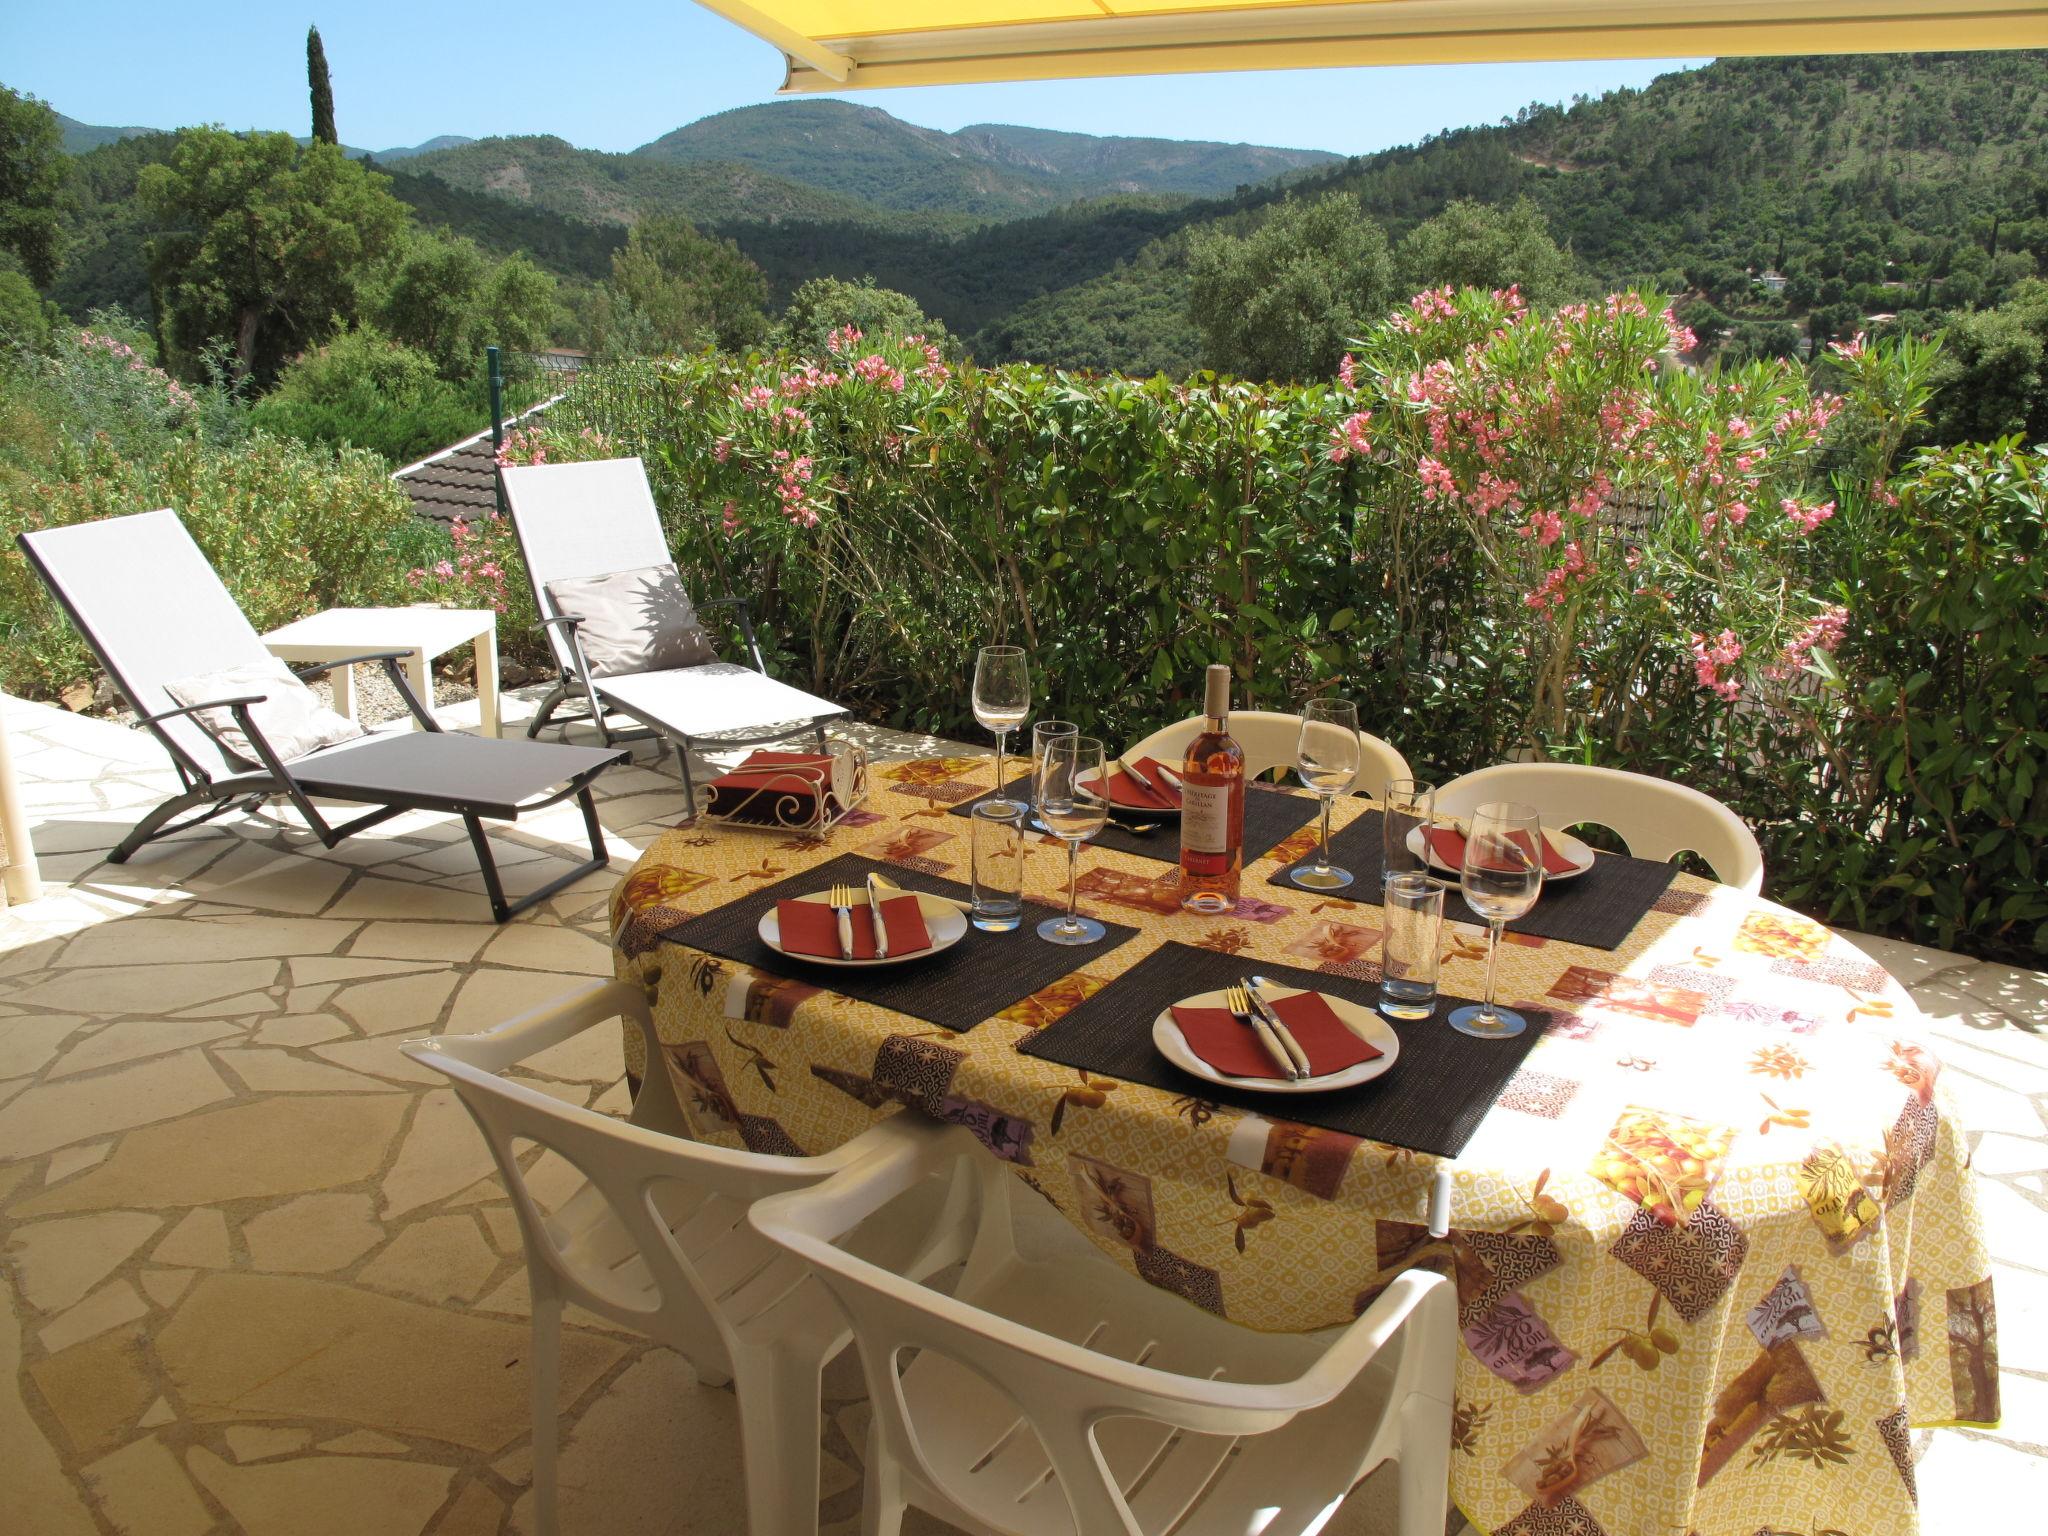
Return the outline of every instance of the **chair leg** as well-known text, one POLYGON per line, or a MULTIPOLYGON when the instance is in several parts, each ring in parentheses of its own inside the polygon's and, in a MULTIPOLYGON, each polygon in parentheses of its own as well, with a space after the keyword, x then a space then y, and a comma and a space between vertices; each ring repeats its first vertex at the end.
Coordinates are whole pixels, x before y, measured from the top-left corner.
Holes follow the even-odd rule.
POLYGON ((871 1429, 868 1444, 865 1448, 866 1466, 863 1497, 863 1536, 901 1536, 906 1509, 903 1497, 900 1470, 879 1448, 880 1435, 871 1429))
POLYGON ((799 1346, 782 1345, 736 1351, 733 1364, 740 1409, 749 1530, 760 1536, 805 1536, 816 1531, 818 1520, 822 1365, 816 1354, 799 1346))
POLYGON ((234 799, 219 799, 210 788, 202 787, 181 794, 155 808, 142 818, 107 856, 109 862, 122 865, 141 847, 156 838, 202 824, 230 809, 238 802, 234 799), (213 807, 184 825, 174 827, 167 825, 186 811, 211 803, 213 807))
POLYGON ((690 760, 688 737, 678 736, 674 738, 679 760, 681 778, 686 806, 689 814, 694 816, 696 812, 693 777, 690 760))
POLYGON ((1397 1457, 1399 1505, 1399 1536, 1441 1536, 1447 1523, 1452 1409, 1447 1404, 1418 1393, 1410 1396, 1400 1411, 1402 1420, 1397 1457))
POLYGON ((503 923, 589 874, 608 866, 610 859, 590 786, 586 783, 577 793, 591 847, 591 858, 517 900, 507 901, 487 836, 479 818, 473 815, 463 816, 484 880, 487 897, 496 921, 503 923))
POLYGON ((533 1266, 529 1266, 532 1320, 531 1381, 533 1432, 533 1464, 534 1528, 538 1536, 557 1536, 559 1525, 557 1467, 559 1444, 559 1359, 562 1306, 560 1296, 533 1266))
POLYGON ((566 699, 567 691, 564 684, 556 682, 544 698, 528 726, 526 734, 529 739, 537 737, 539 731, 546 727, 554 712, 566 699))

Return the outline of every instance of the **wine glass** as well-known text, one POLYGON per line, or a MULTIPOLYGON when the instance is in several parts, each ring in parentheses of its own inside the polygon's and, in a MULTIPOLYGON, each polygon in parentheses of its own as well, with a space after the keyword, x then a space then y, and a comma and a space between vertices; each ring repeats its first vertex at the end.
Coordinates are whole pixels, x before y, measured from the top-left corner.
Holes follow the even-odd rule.
POLYGON ((1314 890, 1335 890, 1349 886, 1355 877, 1348 871, 1331 865, 1329 855, 1331 810, 1335 798, 1351 788, 1357 777, 1361 758, 1361 746, 1355 704, 1345 700, 1313 699, 1304 706, 1297 750, 1297 767, 1302 784, 1318 797, 1321 807, 1321 834, 1316 862, 1295 868, 1290 877, 1295 885, 1314 890))
POLYGON ((1527 913, 1537 900, 1543 882, 1542 835, 1537 810, 1523 803, 1497 802, 1480 805, 1472 820, 1462 861, 1461 888, 1467 904, 1490 924, 1485 1003, 1452 1010, 1448 1022, 1463 1034, 1485 1039, 1503 1039, 1521 1034, 1527 1022, 1520 1014, 1496 1006, 1497 963, 1503 924, 1527 913))
POLYGON ((1007 733, 1022 723, 1029 711, 1031 698, 1029 674, 1025 653, 1021 647, 1002 645, 983 646, 978 653, 973 684, 973 711, 978 723, 995 734, 997 743, 995 789, 993 795, 996 803, 1011 808, 1014 814, 1023 815, 1027 808, 1022 802, 1010 800, 1005 793, 1007 733))
POLYGON ((1079 844, 1100 831, 1107 821, 1108 803, 1105 752, 1100 739, 1064 735, 1048 740, 1036 774, 1035 789, 1038 818, 1048 831, 1066 843, 1069 856, 1068 902, 1066 916, 1043 920, 1036 930, 1040 938, 1056 944, 1080 945, 1098 942, 1106 932, 1102 924, 1077 914, 1077 872, 1079 844))

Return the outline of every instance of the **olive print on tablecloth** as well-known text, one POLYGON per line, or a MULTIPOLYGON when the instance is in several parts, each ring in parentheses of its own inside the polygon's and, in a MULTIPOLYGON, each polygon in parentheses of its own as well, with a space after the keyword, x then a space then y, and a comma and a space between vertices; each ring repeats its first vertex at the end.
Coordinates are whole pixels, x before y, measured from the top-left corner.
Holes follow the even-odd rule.
POLYGON ((1911 1362, 1919 1357, 1921 1349, 1922 1286, 1918 1280, 1909 1276, 1895 1300, 1893 1319, 1893 1341, 1898 1358, 1902 1364, 1911 1362))
POLYGON ((1761 1347, 1767 1350, 1777 1343, 1790 1339, 1821 1339, 1827 1336, 1826 1326, 1796 1265, 1786 1268, 1776 1283, 1747 1314, 1746 1322, 1761 1347))
POLYGON ((1735 1134, 1732 1128, 1659 1109, 1630 1104, 1621 1111, 1602 1148, 1588 1169, 1592 1176, 1666 1224, 1686 1221, 1702 1205, 1719 1177, 1735 1134))
POLYGON ((1653 904, 1651 910, 1655 912, 1677 916, 1689 916, 1703 909, 1712 899, 1712 894, 1679 889, 1674 886, 1666 889, 1653 904))
POLYGON ((1649 1454, 1644 1440, 1622 1411, 1599 1389, 1588 1389, 1541 1429, 1535 1437, 1503 1465, 1501 1474, 1537 1504, 1551 1506, 1607 1475, 1633 1464, 1649 1454))
POLYGON ((1767 1424, 1782 1418, 1793 1409, 1822 1401, 1823 1393, 1805 1357, 1795 1342, 1786 1338, 1761 1353, 1717 1394, 1702 1441, 1702 1455, 1696 1484, 1703 1487, 1767 1424))
POLYGON ((1902 1405, 1874 1421, 1877 1431, 1888 1451, 1913 1503, 1918 1506, 1917 1481, 1911 1446, 1911 1435, 1908 1410, 1902 1405))
POLYGON ((777 1120, 771 1117, 743 1113, 739 1118, 738 1131, 747 1150, 762 1155, 801 1157, 808 1155, 806 1149, 795 1140, 777 1120))
POLYGON ((1068 1154, 1067 1167, 1080 1202, 1080 1211, 1090 1227, 1108 1240, 1139 1252, 1154 1246, 1156 1219, 1150 1178, 1083 1154, 1068 1154))
POLYGON ((1701 1204, 1683 1224, 1668 1223, 1648 1209, 1640 1210, 1609 1251, 1612 1256, 1644 1276, 1687 1323, 1697 1323, 1726 1294, 1747 1256, 1748 1238, 1710 1200, 1701 1204))
POLYGON ((1991 1278, 1987 1278, 1971 1286, 1948 1289, 1946 1327, 1956 1419, 1990 1426, 2000 1418, 1997 1330, 1991 1278))
POLYGON ((1707 1014, 1717 1011, 1738 986, 1738 978, 1688 964, 1666 964, 1653 968, 1645 978, 1653 987, 1682 989, 1700 994, 1708 1000, 1707 1014))
POLYGON ((1008 1114, 983 1101, 948 1095, 936 1108, 935 1118, 967 1128, 992 1155, 1003 1161, 1024 1165, 1031 1165, 1030 1147, 1036 1128, 1030 1120, 1008 1114))
POLYGON ((1498 1530, 1495 1536, 1609 1536, 1606 1531, 1587 1509, 1574 1498, 1567 1495, 1551 1507, 1537 1502, 1531 1504, 1498 1530))
POLYGON ((778 1029, 788 1028, 795 1010, 806 1001, 821 994, 823 989, 812 985, 749 972, 734 977, 727 994, 727 1016, 748 1022, 778 1029))
POLYGON ((705 1115, 723 1124, 737 1128, 740 1123, 740 1112, 708 1041, 690 1041, 667 1046, 665 1053, 674 1090, 686 1110, 705 1115))
POLYGON ((877 1086, 871 1078, 824 1065, 814 1063, 810 1069, 812 1076, 838 1089, 868 1108, 878 1108, 890 1102, 900 1102, 897 1095, 886 1089, 877 1086))
POLYGON ((1577 1081, 1524 1067, 1510 1080, 1496 1102, 1499 1107, 1547 1119, 1561 1119, 1581 1086, 1577 1081))
POLYGON ((1785 958, 1777 960, 1771 967, 1771 974, 1818 984, 1832 984, 1852 993, 1869 995, 1884 992, 1888 982, 1888 975, 1881 966, 1843 956, 1822 956, 1815 958, 1785 958))
POLYGON ((1832 1255, 1842 1255, 1872 1231, 1882 1212, 1863 1182, 1863 1171, 1853 1156, 1837 1142, 1829 1141, 1813 1147, 1796 1172, 1796 1180, 1813 1219, 1832 1255))
POLYGON ((928 1037, 898 1034, 887 1037, 876 1051, 873 1074, 874 1083, 907 1103, 934 1114, 951 1087, 952 1080, 961 1063, 967 1059, 966 1053, 928 1037))
POLYGON ((1134 1252, 1134 1262, 1137 1273, 1150 1284, 1180 1297, 1220 1317, 1225 1315, 1220 1274, 1157 1245, 1134 1252))
POLYGON ((1269 1121, 1257 1115, 1245 1114, 1232 1130, 1227 1154, 1231 1162, 1274 1178, 1323 1200, 1335 1199, 1362 1139, 1346 1133, 1284 1121, 1269 1121))
POLYGON ((1534 1392, 1569 1368, 1576 1361, 1576 1354, 1559 1340, 1549 1324, 1520 1292, 1506 1292, 1486 1315, 1460 1331, 1469 1350, 1483 1366, 1524 1395, 1534 1392))

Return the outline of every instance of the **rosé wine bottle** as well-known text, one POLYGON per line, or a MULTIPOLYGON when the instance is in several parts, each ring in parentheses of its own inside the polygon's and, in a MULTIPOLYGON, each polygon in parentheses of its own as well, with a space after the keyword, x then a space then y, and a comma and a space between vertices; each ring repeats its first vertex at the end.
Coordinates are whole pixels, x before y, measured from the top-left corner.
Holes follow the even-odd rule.
POLYGON ((1182 765, 1182 803, 1180 867, 1181 904, 1185 910, 1211 915, 1232 911, 1238 901, 1242 863, 1245 786, 1244 752, 1228 732, 1231 668, 1220 664, 1207 667, 1204 728, 1188 746, 1182 765))

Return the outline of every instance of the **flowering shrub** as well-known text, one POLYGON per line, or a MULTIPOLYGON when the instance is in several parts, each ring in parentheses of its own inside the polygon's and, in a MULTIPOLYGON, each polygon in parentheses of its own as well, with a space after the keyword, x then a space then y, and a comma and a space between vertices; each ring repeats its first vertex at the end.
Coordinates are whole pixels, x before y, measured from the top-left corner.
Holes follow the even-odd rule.
MULTIPOLYGON (((1305 695, 1339 690, 1424 773, 1442 778, 1521 752, 1605 763, 1694 783, 1743 812, 1767 844, 1774 889, 1817 911, 1940 942, 2032 955, 2048 942, 2027 910, 1986 914, 1958 864, 1941 896, 1849 880, 1850 868, 1903 879, 1890 839, 1928 814, 1902 765, 1872 789, 1885 723, 1862 700, 1876 637, 1907 633, 1900 524, 1926 506, 1931 463, 1894 463, 1924 393, 1925 347, 1843 345, 1814 374, 1777 362, 1697 376, 1675 365, 1687 338, 1669 314, 1632 294, 1539 316, 1512 291, 1421 294, 1362 339, 1330 384, 1277 389, 1203 375, 1185 382, 1086 377, 1026 366, 948 370, 912 339, 835 334, 819 356, 702 357, 589 370, 550 414, 548 453, 589 429, 647 462, 672 546, 694 592, 747 594, 774 668, 875 718, 946 733, 971 732, 964 684, 977 644, 1013 637, 1032 650, 1044 707, 1118 741, 1191 711, 1203 664, 1233 662, 1240 707, 1294 708, 1305 695)), ((1927 805, 1963 791, 1942 758, 1940 783, 1913 757, 1927 805)), ((2007 758, 2037 765, 2043 747, 2022 730, 2007 758)), ((1980 515, 1988 526, 2027 515, 2011 496, 1980 515)))

